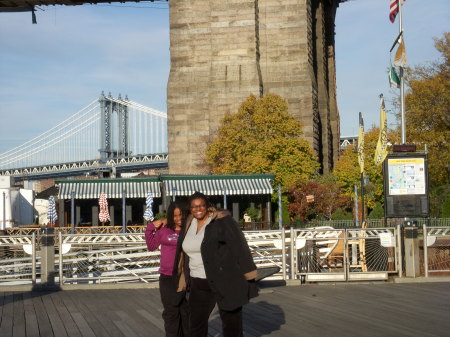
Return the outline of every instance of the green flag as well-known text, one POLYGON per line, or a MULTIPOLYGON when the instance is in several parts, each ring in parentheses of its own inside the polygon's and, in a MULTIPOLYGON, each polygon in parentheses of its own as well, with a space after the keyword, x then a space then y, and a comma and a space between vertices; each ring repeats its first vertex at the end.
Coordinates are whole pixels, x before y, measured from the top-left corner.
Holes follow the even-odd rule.
POLYGON ((390 64, 389 77, 389 82, 391 87, 394 88, 400 88, 400 80, 395 69, 392 64, 390 64))

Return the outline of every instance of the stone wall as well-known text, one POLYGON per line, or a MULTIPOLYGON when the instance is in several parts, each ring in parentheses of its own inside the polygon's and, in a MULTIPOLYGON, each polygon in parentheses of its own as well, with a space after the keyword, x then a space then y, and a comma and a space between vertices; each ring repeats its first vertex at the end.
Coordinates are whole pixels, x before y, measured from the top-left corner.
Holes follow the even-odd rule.
POLYGON ((329 170, 338 151, 339 125, 335 93, 334 46, 334 16, 338 0, 170 0, 170 11, 171 67, 168 88, 169 173, 209 173, 203 161, 206 144, 213 138, 223 116, 227 113, 234 113, 242 102, 251 94, 258 96, 268 93, 275 93, 287 99, 289 112, 302 122, 304 135, 319 156, 325 173, 329 170))

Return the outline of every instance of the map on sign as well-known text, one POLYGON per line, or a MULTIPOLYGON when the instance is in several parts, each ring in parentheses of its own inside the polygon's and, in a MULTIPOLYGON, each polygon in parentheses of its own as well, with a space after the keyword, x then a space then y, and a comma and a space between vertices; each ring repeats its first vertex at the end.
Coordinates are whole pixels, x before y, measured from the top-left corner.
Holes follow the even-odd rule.
POLYGON ((426 186, 425 163, 424 158, 400 158, 396 159, 388 159, 389 189, 389 195, 401 195, 422 194, 426 194, 426 186))

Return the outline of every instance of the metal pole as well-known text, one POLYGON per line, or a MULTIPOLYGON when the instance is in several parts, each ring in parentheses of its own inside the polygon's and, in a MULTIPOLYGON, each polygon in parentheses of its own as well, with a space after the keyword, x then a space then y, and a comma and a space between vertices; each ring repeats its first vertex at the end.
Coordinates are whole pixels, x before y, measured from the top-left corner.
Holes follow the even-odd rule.
POLYGON ((122 194, 122 232, 125 233, 126 231, 126 206, 125 191, 123 191, 122 194))
POLYGON ((5 192, 1 193, 3 194, 3 223, 1 228, 2 230, 6 230, 6 194, 5 192))
POLYGON ((402 260, 402 230, 401 225, 397 225, 397 250, 398 248, 397 255, 397 263, 400 279, 403 275, 402 260))
POLYGON ((223 189, 223 195, 224 209, 227 209, 227 196, 226 191, 227 193, 227 189, 225 186, 223 189))
POLYGON ((291 280, 294 280, 295 278, 295 266, 294 241, 294 235, 295 237, 294 230, 294 229, 291 225, 290 230, 290 245, 291 263, 290 269, 291 273, 291 280))
POLYGON ((32 284, 35 285, 36 283, 36 234, 34 231, 32 234, 32 284))
POLYGON ((281 229, 283 228, 282 219, 282 208, 281 187, 282 186, 278 185, 278 210, 279 214, 278 219, 279 225, 279 229, 281 229))
POLYGON ((361 226, 365 220, 365 212, 364 191, 364 173, 361 173, 361 191, 362 207, 361 214, 362 212, 361 221, 361 226))
POLYGON ((428 265, 428 256, 427 231, 427 227, 425 223, 423 226, 423 238, 424 256, 424 265, 425 277, 427 277, 429 276, 428 265))
MULTIPOLYGON (((401 110, 401 138, 402 144, 406 144, 406 124, 405 117, 404 84, 404 70, 403 66, 400 66, 399 72, 400 78, 400 88, 401 110)), ((403 39, 404 34, 403 31, 402 10, 402 2, 398 0, 399 14, 399 33, 402 33, 402 36, 400 38, 400 43, 403 39)))
MULTIPOLYGON (((346 280, 350 279, 349 278, 349 271, 350 273, 348 266, 348 249, 349 251, 348 244, 348 230, 346 229, 344 229, 344 246, 343 259, 343 263, 345 275, 346 280)), ((339 238, 337 239, 339 240, 339 238)), ((339 241, 337 242, 339 243, 339 241)), ((356 252, 356 249, 355 250, 356 252)))
POLYGON ((75 193, 73 192, 71 192, 71 233, 73 234, 75 230, 75 204, 74 206, 75 193))
POLYGON ((59 285, 62 286, 63 284, 63 263, 62 244, 62 232, 60 231, 59 230, 58 235, 59 243, 58 241, 59 251, 59 285))
POLYGON ((285 237, 285 229, 281 227, 281 232, 282 250, 282 272, 283 280, 286 280, 286 256, 285 237))
POLYGON ((176 189, 173 189, 172 192, 172 201, 175 202, 176 196, 176 189))

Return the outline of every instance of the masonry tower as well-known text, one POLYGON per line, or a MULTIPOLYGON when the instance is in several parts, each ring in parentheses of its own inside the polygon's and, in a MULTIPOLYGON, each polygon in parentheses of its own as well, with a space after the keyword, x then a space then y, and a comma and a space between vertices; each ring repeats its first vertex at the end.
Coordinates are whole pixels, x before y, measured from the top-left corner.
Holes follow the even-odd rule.
POLYGON ((334 25, 336 10, 341 0, 170 0, 170 30, 171 66, 168 89, 169 166, 171 173, 207 173, 203 163, 203 154, 207 141, 214 137, 222 117, 228 112, 235 113, 241 102, 251 94, 258 96, 268 93, 278 94, 287 100, 290 113, 300 120, 304 126, 304 135, 318 155, 324 172, 328 172, 336 160, 339 147, 339 118, 336 100, 334 25))

